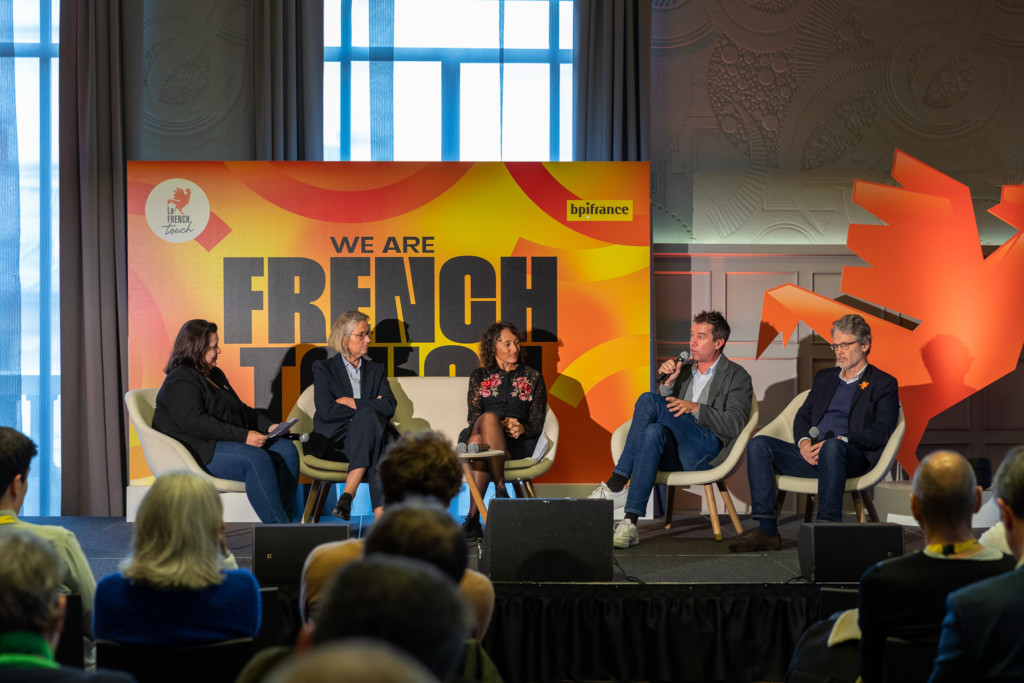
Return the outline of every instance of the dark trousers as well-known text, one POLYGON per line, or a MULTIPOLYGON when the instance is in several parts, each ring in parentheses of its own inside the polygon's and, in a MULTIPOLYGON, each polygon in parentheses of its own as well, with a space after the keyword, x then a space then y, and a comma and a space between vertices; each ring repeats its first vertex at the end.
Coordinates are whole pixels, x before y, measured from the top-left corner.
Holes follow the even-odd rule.
POLYGON ((386 448, 394 439, 393 431, 388 429, 389 423, 387 418, 375 410, 365 408, 356 411, 352 419, 338 427, 332 435, 320 440, 324 447, 318 449, 324 459, 350 463, 350 469, 366 468, 365 480, 370 488, 371 503, 374 508, 382 506, 384 502, 383 492, 377 471, 377 467, 386 448))

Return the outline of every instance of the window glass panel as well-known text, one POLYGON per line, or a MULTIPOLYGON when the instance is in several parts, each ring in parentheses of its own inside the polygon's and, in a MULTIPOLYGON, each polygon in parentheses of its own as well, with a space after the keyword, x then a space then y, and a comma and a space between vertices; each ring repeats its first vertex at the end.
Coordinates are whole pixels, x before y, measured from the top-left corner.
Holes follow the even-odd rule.
POLYGON ((439 62, 396 62, 394 68, 394 160, 420 161, 425 160, 441 160, 441 67, 439 62))
POLYGON ((371 161, 371 146, 369 68, 369 63, 365 61, 352 62, 351 69, 351 137, 350 160, 363 161, 371 161))
POLYGON ((324 5, 324 42, 325 46, 332 46, 336 47, 341 45, 341 27, 342 23, 341 10, 341 4, 340 0, 325 0, 324 5))
POLYGON ((549 68, 546 64, 506 64, 504 81, 503 122, 503 159, 508 160, 533 160, 549 158, 549 123, 550 119, 549 68))
POLYGON ((353 0, 352 5, 352 23, 351 27, 352 37, 352 46, 369 47, 369 0, 353 0))
POLYGON ((574 26, 573 7, 571 0, 564 0, 559 3, 559 48, 565 50, 573 50, 573 30, 574 26))
POLYGON ((560 73, 559 136, 559 161, 571 161, 573 157, 573 93, 572 64, 564 64, 559 67, 560 73))
POLYGON ((493 0, 435 0, 431 2, 420 0, 395 0, 395 31, 394 36, 395 48, 410 48, 440 47, 447 48, 498 48, 498 3, 493 0))
POLYGON ((534 0, 508 0, 505 4, 505 20, 504 24, 506 48, 545 49, 549 48, 549 28, 548 3, 534 0))
POLYGON ((460 83, 460 160, 501 161, 500 135, 499 78, 499 68, 498 64, 462 64, 460 83))
POLYGON ((17 280, 7 294, 18 301, 18 311, 8 309, 2 313, 15 318, 17 339, 0 359, 0 367, 18 379, 8 385, 13 389, 20 384, 20 391, 2 397, 5 423, 28 435, 37 445, 39 455, 31 463, 27 495, 21 511, 25 515, 60 515, 60 411, 58 199, 57 148, 57 48, 59 5, 55 0, 17 0, 7 17, 0 17, 16 45, 0 44, 0 64, 13 78, 13 87, 0 94, 4 131, 16 134, 17 145, 3 151, 8 163, 0 167, 0 182, 17 191, 17 213, 5 212, 4 218, 14 224, 19 239, 17 252, 4 262, 17 269, 17 280))
POLYGON ((337 62, 326 62, 324 66, 324 78, 323 91, 324 105, 323 128, 323 157, 325 161, 336 161, 341 159, 341 110, 341 65, 337 62))

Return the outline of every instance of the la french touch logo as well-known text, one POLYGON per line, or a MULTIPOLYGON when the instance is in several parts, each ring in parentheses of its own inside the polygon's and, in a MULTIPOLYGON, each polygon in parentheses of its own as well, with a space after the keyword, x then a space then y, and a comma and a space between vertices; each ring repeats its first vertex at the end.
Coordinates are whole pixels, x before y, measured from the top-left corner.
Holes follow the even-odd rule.
POLYGON ((190 180, 177 178, 166 180, 158 184, 149 194, 146 204, 146 217, 148 225, 155 235, 166 241, 174 243, 182 243, 190 241, 199 236, 207 226, 210 216, 210 207, 208 198, 202 188, 190 180))

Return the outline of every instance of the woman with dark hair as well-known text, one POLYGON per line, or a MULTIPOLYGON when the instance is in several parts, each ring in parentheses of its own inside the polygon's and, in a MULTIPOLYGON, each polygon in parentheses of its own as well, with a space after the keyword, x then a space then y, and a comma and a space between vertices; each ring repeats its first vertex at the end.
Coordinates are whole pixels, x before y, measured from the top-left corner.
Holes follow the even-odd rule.
MULTIPOLYGON (((539 372, 521 362, 521 335, 517 327, 510 322, 498 321, 489 326, 482 335, 480 345, 480 366, 471 373, 468 394, 468 426, 459 436, 459 451, 467 444, 485 445, 492 449, 505 451, 505 460, 530 457, 542 432, 546 414, 546 390, 543 378, 539 372)), ((498 497, 507 497, 504 481, 504 464, 490 457, 485 463, 479 461, 472 463, 474 479, 480 491, 485 491, 493 476, 498 497), (490 463, 494 470, 489 473, 486 468, 490 463)), ((464 527, 468 540, 473 541, 483 537, 475 501, 471 501, 464 527)))
POLYGON ((242 402, 217 366, 220 350, 217 324, 196 318, 185 323, 179 331, 165 370, 166 377, 157 395, 153 424, 154 429, 174 438, 185 446, 203 469, 215 477, 244 482, 248 499, 262 523, 287 523, 294 517, 298 472, 298 454, 293 442, 283 439, 268 439, 266 434, 277 426, 268 418, 242 402))
POLYGON ((343 314, 333 322, 327 344, 338 353, 331 358, 315 362, 312 366, 315 404, 314 427, 309 448, 325 459, 350 463, 345 485, 332 514, 344 520, 350 520, 352 502, 358 486, 365 477, 369 485, 371 502, 376 518, 382 513, 384 499, 376 469, 386 446, 399 436, 391 421, 398 403, 389 385, 385 367, 369 359, 370 328, 368 315, 354 309, 343 314))

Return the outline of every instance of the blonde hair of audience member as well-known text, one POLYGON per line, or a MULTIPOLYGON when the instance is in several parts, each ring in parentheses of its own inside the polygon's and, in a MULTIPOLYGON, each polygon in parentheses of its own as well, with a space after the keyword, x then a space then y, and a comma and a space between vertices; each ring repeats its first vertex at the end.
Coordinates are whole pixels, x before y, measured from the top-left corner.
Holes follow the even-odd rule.
POLYGON ((334 683, 339 680, 348 683, 438 683, 438 679, 412 657, 391 645, 375 640, 356 638, 337 644, 326 644, 299 656, 275 671, 268 679, 268 683, 334 683))
POLYGON ((359 322, 365 322, 369 325, 369 316, 357 310, 351 310, 342 314, 336 319, 332 325, 327 342, 329 347, 347 357, 348 356, 347 347, 348 341, 359 322))
POLYGON ((209 480, 198 474, 186 471, 171 471, 158 477, 141 503, 136 517, 133 555, 121 567, 125 577, 156 588, 173 589, 200 589, 223 582, 220 564, 220 536, 224 527, 222 505, 218 492, 209 480))
POLYGON ((64 564, 50 543, 28 532, 0 527, 0 557, 4 558, 0 565, 0 634, 15 631, 24 631, 42 636, 52 648, 56 649, 63 624, 67 597, 61 594, 65 571, 64 564))

